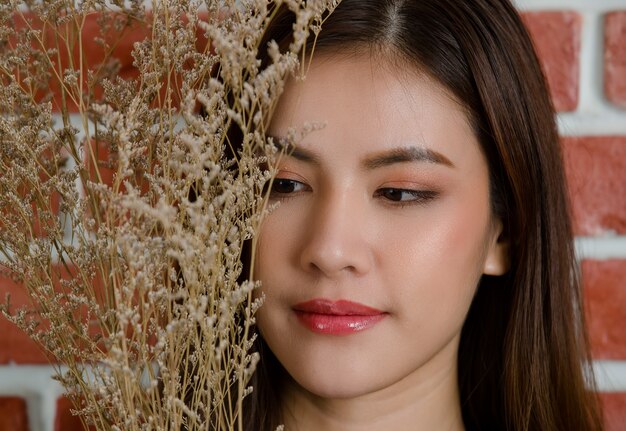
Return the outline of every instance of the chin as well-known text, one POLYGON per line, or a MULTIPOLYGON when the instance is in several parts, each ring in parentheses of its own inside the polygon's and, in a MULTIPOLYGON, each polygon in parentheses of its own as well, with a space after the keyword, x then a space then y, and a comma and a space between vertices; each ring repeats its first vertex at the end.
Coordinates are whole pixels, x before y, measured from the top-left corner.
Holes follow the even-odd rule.
POLYGON ((328 399, 344 399, 355 398, 381 389, 385 386, 380 382, 372 381, 374 371, 365 373, 359 375, 352 370, 345 370, 335 369, 335 373, 328 373, 323 371, 311 370, 302 373, 296 372, 291 374, 291 378, 292 384, 296 385, 299 389, 304 390, 317 397, 328 399))

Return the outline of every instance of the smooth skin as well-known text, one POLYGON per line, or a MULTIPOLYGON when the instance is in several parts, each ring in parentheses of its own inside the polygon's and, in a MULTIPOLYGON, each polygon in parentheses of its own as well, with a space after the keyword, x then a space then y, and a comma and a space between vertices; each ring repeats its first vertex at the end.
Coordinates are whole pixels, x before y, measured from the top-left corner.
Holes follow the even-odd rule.
POLYGON ((499 239, 502 225, 490 212, 488 165, 461 105, 435 81, 409 66, 364 55, 318 55, 313 61, 304 81, 290 80, 278 106, 269 132, 276 137, 286 136, 289 126, 300 127, 307 122, 325 122, 325 128, 308 134, 297 145, 296 152, 281 159, 270 199, 280 205, 263 221, 255 270, 266 299, 258 314, 259 331, 288 374, 282 409, 287 430, 367 431, 372 430, 463 430, 457 381, 457 354, 461 329, 481 275, 501 275, 507 271, 507 244, 499 239), (365 331, 340 336, 313 332, 299 322, 292 307, 297 303, 318 298, 353 301, 385 311, 385 318, 365 331))

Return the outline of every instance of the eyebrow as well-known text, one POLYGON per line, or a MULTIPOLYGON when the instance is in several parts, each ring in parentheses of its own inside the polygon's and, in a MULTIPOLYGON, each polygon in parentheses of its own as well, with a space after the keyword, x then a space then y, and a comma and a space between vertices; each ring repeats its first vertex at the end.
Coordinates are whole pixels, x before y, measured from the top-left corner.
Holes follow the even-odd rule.
POLYGON ((409 146, 387 150, 366 158, 363 162, 363 166, 368 170, 372 170, 377 168, 384 167, 398 163, 415 162, 423 162, 443 165, 452 168, 456 167, 448 158, 442 154, 427 147, 409 146))
MULTIPOLYGON (((452 168, 456 167, 446 156, 434 150, 420 146, 409 146, 395 148, 377 153, 366 158, 362 162, 363 167, 367 170, 371 170, 399 163, 418 162, 437 164, 443 165, 452 168)), ((301 161, 319 166, 321 162, 318 156, 312 152, 285 142, 285 141, 276 138, 275 145, 287 155, 301 161)))
POLYGON ((276 137, 272 137, 275 145, 279 151, 290 157, 292 157, 298 160, 316 165, 317 166, 321 165, 321 162, 318 156, 311 152, 304 149, 298 147, 286 141, 285 139, 276 137))

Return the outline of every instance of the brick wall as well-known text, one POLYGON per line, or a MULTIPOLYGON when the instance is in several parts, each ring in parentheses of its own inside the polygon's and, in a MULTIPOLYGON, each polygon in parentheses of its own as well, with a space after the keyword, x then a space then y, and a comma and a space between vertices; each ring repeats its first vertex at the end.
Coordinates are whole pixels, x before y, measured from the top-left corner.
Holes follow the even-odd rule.
MULTIPOLYGON (((568 178, 574 209, 577 243, 585 290, 586 311, 590 329, 595 368, 605 409, 605 417, 608 431, 626 430, 626 0, 517 0, 536 43, 550 83, 555 105, 559 112, 559 125, 566 157, 568 178)), ((0 431, 71 431, 81 429, 80 422, 70 414, 68 401, 63 398, 61 388, 51 377, 53 370, 37 347, 5 320, 0 317, 0 431)), ((11 291, 15 304, 26 300, 16 285, 0 278, 0 297, 11 291)), ((141 31, 135 31, 119 49, 126 50, 122 72, 131 69, 131 57, 128 50, 141 31)))

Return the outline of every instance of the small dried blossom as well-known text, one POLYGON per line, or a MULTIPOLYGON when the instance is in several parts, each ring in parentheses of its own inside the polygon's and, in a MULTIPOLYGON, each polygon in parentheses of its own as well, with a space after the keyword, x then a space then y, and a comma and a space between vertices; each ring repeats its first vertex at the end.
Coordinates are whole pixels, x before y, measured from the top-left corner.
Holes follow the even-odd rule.
MULTIPOLYGON (((20 1, 0 2, 0 271, 23 285, 34 307, 14 310, 8 297, 0 310, 46 348, 50 355, 65 365, 58 375, 84 421, 100 430, 154 430, 219 428, 227 431, 241 427, 242 399, 255 390, 248 384, 260 358, 252 349, 256 335, 252 325, 263 298, 254 295, 258 282, 240 282, 244 241, 254 241, 267 206, 262 191, 271 178, 277 147, 264 133, 288 75, 301 75, 308 33, 318 32, 326 14, 337 5, 333 0, 236 0, 84 1, 57 0, 44 2, 20 1), (282 53, 275 42, 260 46, 277 7, 288 7, 295 15, 294 37, 288 50, 282 53), (134 44, 133 55, 137 78, 122 77, 114 48, 137 26, 147 27, 147 38, 134 44), (98 64, 87 64, 82 30, 87 22, 96 22, 101 31, 94 42, 104 53, 98 64), (238 127, 242 141, 232 142, 228 130, 238 127), (203 48, 198 35, 210 42, 203 48), (259 58, 268 57, 268 64, 263 66, 259 58), (56 97, 48 89, 59 88, 56 97)), ((319 126, 309 125, 302 134, 319 126)))

